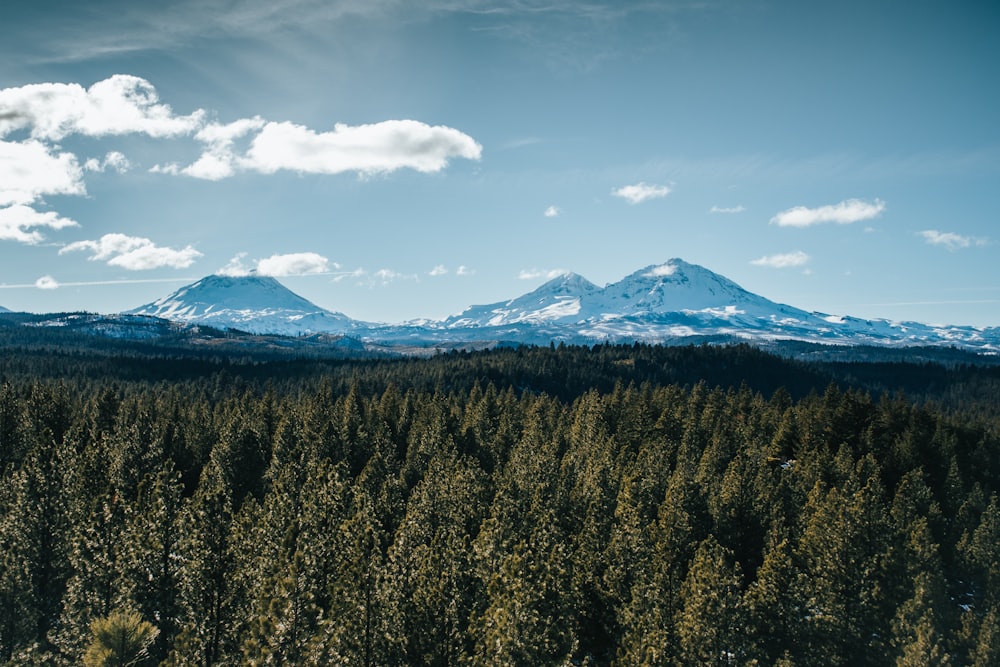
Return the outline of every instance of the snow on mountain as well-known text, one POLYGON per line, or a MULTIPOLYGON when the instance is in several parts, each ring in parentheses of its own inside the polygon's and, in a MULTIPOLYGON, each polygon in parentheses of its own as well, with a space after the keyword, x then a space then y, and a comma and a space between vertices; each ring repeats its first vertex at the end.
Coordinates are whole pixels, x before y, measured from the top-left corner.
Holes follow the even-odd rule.
POLYGON ((175 321, 203 324, 223 329, 230 328, 256 333, 295 335, 306 333, 341 333, 352 330, 361 324, 343 314, 323 309, 289 290, 272 277, 254 275, 242 276, 211 275, 184 287, 161 299, 128 311, 128 314, 148 315, 175 321))
POLYGON ((0 313, 7 313, 11 312, 10 310, 2 306, 0 306, 0 313))
POLYGON ((563 286, 570 276, 555 279, 528 294, 506 302, 474 307, 443 322, 453 335, 462 335, 471 340, 489 339, 537 343, 553 340, 582 343, 600 341, 640 341, 662 343, 687 337, 723 337, 747 340, 797 340, 837 344, 904 345, 950 345, 993 351, 1000 351, 1000 329, 955 326, 937 327, 918 323, 872 320, 810 312, 768 300, 707 269, 675 258, 663 264, 649 266, 601 289, 572 273, 573 284, 590 286, 575 290, 563 286))
POLYGON ((442 321, 421 320, 395 325, 377 325, 355 321, 343 314, 327 311, 288 290, 273 278, 258 276, 235 277, 209 276, 159 300, 128 312, 173 320, 247 331, 294 336, 316 333, 346 333, 374 344, 447 347, 514 343, 547 344, 551 341, 589 344, 601 341, 667 343, 688 337, 757 341, 795 340, 846 345, 945 345, 1000 353, 1000 327, 939 326, 812 313, 753 294, 728 279, 705 268, 674 258, 663 264, 648 266, 602 289, 575 273, 564 274, 515 299, 471 307, 442 321))
POLYGON ((700 314, 715 318, 731 319, 737 316, 792 318, 797 319, 810 317, 807 312, 774 302, 749 292, 730 280, 707 269, 675 258, 663 264, 649 266, 636 272, 592 295, 582 305, 588 319, 611 319, 623 317, 648 317, 671 313, 700 314))
POLYGON ((501 326, 519 323, 536 323, 555 320, 574 320, 581 311, 581 300, 600 289, 581 275, 570 272, 552 279, 533 291, 514 299, 487 305, 473 306, 459 314, 448 318, 440 324, 449 329, 472 327, 501 326))

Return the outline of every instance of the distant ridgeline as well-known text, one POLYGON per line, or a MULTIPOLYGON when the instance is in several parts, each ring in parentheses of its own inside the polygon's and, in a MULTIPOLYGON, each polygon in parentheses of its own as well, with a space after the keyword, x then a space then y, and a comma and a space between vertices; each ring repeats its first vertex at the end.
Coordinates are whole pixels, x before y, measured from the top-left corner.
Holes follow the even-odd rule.
POLYGON ((177 322, 227 328, 261 334, 305 335, 326 334, 346 335, 378 347, 393 349, 416 347, 476 347, 507 344, 548 344, 552 341, 579 344, 647 342, 669 344, 698 337, 758 342, 797 341, 849 345, 913 346, 920 345, 951 346, 1000 354, 1000 328, 940 325, 828 315, 777 303, 746 290, 730 280, 703 267, 674 258, 663 264, 646 267, 602 288, 571 272, 554 278, 527 294, 506 301, 474 306, 443 320, 423 320, 391 324, 364 322, 318 307, 268 276, 208 276, 151 303, 135 308, 128 314, 153 316, 177 322))
POLYGON ((320 359, 240 355, 241 337, 215 349, 137 345, 58 348, 45 340, 5 344, 0 366, 0 665, 163 664, 407 665, 411 664, 772 665, 1000 664, 1000 398, 1000 369, 986 365, 804 362, 777 357, 752 347, 544 346, 443 354, 425 359, 320 359))

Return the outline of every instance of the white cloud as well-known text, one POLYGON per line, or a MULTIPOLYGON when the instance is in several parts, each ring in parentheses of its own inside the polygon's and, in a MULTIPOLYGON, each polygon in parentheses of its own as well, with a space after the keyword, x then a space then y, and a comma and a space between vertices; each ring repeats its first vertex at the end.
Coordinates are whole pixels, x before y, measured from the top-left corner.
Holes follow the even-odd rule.
POLYGON ((76 222, 70 219, 61 217, 56 212, 39 212, 29 206, 21 205, 15 205, 5 208, 0 208, 0 240, 10 240, 32 245, 42 242, 45 237, 36 228, 43 227, 53 229, 59 229, 78 226, 76 222))
POLYGON ((792 268, 806 265, 810 260, 810 256, 801 250, 788 253, 771 255, 761 257, 750 262, 753 265, 774 268, 792 268))
MULTIPOLYGON (((438 265, 428 272, 428 275, 432 277, 438 277, 450 274, 450 271, 445 265, 438 265)), ((455 270, 454 275, 459 276, 467 276, 472 275, 476 272, 464 265, 461 265, 455 270)))
POLYGON ((232 146, 235 140, 245 136, 264 127, 266 121, 258 116, 251 118, 240 119, 226 124, 216 123, 208 123, 195 134, 196 139, 205 143, 214 148, 222 148, 232 146))
POLYGON ((72 243, 60 249, 59 254, 70 252, 81 251, 92 253, 90 261, 106 261, 110 266, 117 266, 129 270, 147 270, 164 267, 179 268, 187 268, 202 254, 190 246, 180 250, 157 246, 149 239, 116 233, 103 235, 98 241, 88 240, 72 243))
POLYGON ((78 134, 95 137, 139 133, 155 137, 166 137, 190 134, 203 123, 204 111, 198 110, 187 116, 175 116, 169 105, 161 104, 154 86, 146 80, 132 75, 118 74, 93 84, 88 90, 75 83, 43 83, 11 88, 0 89, 0 137, 15 131, 27 129, 32 138, 58 141, 71 134, 78 134))
POLYGON ((625 199, 631 204, 635 205, 651 199, 666 197, 672 190, 670 186, 664 185, 654 185, 641 182, 637 184, 624 186, 612 191, 612 195, 625 199))
POLYGON ((103 172, 110 168, 120 174, 127 172, 132 166, 129 160, 120 152, 116 151, 112 151, 107 153, 103 161, 93 158, 87 160, 84 165, 85 171, 103 172))
POLYGON ((326 273, 330 271, 330 263, 327 258, 312 252, 305 252, 301 253, 277 254, 257 261, 257 274, 276 277, 326 273))
POLYGON ((388 173, 405 167, 424 173, 436 172, 446 167, 450 158, 458 157, 475 160, 481 159, 482 147, 469 136, 453 128, 427 125, 414 120, 390 120, 368 125, 352 126, 337 124, 333 131, 318 133, 306 127, 287 122, 268 122, 252 141, 249 151, 239 161, 240 167, 270 174, 282 169, 304 173, 335 174, 351 171, 367 174, 388 173))
POLYGON ((245 262, 248 253, 238 253, 223 267, 217 270, 216 274, 235 277, 256 274, 275 277, 327 274, 333 269, 340 269, 338 264, 330 262, 328 258, 312 252, 276 254, 266 258, 254 260, 249 267, 245 262))
POLYGON ((917 233, 929 244, 943 246, 952 251, 970 247, 974 245, 979 246, 986 246, 989 240, 964 236, 950 232, 943 232, 936 230, 924 230, 917 233))
POLYGON ((525 280, 534 280, 540 278, 552 279, 567 274, 566 270, 562 269, 550 269, 552 270, 534 268, 521 270, 518 275, 518 279, 525 280))
POLYGON ((86 193, 82 178, 82 170, 74 154, 63 152, 54 155, 47 146, 37 141, 29 140, 21 143, 0 141, 0 206, 19 204, 29 205, 46 195, 81 195, 86 193))
POLYGON ((721 207, 713 205, 709 212, 713 213, 734 214, 743 212, 747 209, 742 205, 738 205, 734 207, 721 207))
POLYGON ((561 210, 557 207, 553 205, 548 207, 544 212, 544 216, 548 218, 552 218, 557 217, 561 214, 561 210))
POLYGON ((233 257, 226 265, 215 272, 218 275, 234 277, 238 277, 250 275, 253 270, 245 266, 243 262, 248 253, 242 252, 233 257))
POLYGON ((418 280, 418 276, 410 274, 404 274, 388 268, 383 268, 373 273, 371 282, 372 284, 379 282, 384 285, 387 285, 397 280, 418 280))
POLYGON ((677 267, 672 264, 669 263, 660 265, 653 268, 644 275, 647 277, 664 277, 672 275, 676 272, 677 267))
POLYGON ((363 268, 360 267, 352 271, 343 273, 336 276, 333 280, 335 282, 340 282, 346 279, 351 278, 359 279, 367 275, 367 271, 363 268))
POLYGON ((50 275, 46 275, 39 278, 35 283, 36 288, 46 290, 54 290, 59 288, 60 284, 50 275))
POLYGON ((200 129, 194 137, 207 145, 207 149, 196 162, 181 170, 185 175, 208 180, 220 180, 234 175, 237 170, 239 159, 233 151, 233 143, 237 140, 263 128, 266 122, 259 117, 238 120, 227 124, 211 123, 200 129))
POLYGON ((176 163, 168 163, 166 164, 157 164, 149 169, 149 173, 160 174, 177 175, 181 173, 181 167, 176 163))
POLYGON ((161 172, 175 175, 179 172, 192 177, 207 180, 217 181, 232 176, 235 172, 232 161, 221 155, 210 153, 204 153, 197 161, 182 169, 178 169, 176 165, 167 165, 161 168, 161 172))
POLYGON ((877 217, 885 210, 886 206, 882 200, 876 199, 872 202, 855 199, 849 199, 834 205, 828 205, 816 208, 810 208, 799 206, 780 212, 771 219, 771 224, 776 224, 780 226, 806 227, 829 222, 840 224, 848 224, 877 217))

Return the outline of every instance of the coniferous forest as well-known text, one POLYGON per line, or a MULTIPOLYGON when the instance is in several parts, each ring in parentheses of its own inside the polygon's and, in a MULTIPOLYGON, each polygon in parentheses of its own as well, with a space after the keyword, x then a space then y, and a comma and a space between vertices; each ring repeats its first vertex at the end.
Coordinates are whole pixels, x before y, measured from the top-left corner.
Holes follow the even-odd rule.
POLYGON ((749 347, 605 346, 454 352, 420 360, 261 358, 157 351, 7 349, 0 360, 0 665, 28 665, 977 665, 1000 665, 1000 374, 996 367, 899 362, 859 364, 790 361, 749 347))

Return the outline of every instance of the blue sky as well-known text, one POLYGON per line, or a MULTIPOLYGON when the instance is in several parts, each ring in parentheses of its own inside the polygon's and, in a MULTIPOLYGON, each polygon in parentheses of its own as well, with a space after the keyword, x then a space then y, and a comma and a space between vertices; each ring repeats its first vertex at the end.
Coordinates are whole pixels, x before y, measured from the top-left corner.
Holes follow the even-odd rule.
POLYGON ((321 306, 372 322, 445 317, 469 305, 515 297, 568 269, 601 285, 674 257, 707 267, 772 300, 829 313, 939 323, 1000 326, 1000 125, 997 121, 1000 11, 994 2, 788 2, 491 0, 277 0, 144 2, 12 0, 0 10, 0 304, 12 310, 114 312, 141 305, 211 272, 267 272, 321 306))

